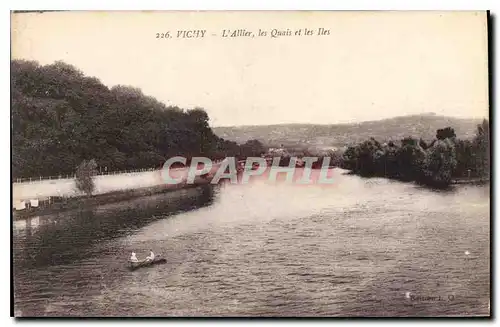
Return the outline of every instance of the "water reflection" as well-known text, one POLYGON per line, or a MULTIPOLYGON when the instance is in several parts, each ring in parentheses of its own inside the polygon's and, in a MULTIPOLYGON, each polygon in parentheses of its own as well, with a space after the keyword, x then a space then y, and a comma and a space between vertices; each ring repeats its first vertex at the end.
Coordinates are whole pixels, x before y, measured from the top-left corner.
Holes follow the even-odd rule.
POLYGON ((446 315, 483 314, 488 312, 489 296, 489 187, 461 186, 450 192, 434 192, 411 184, 383 179, 365 179, 337 172, 334 177, 337 183, 327 186, 319 185, 301 186, 283 183, 270 183, 257 178, 245 185, 224 184, 220 187, 186 191, 97 207, 91 210, 39 218, 38 228, 33 221, 15 226, 15 307, 22 315, 73 316, 92 316, 261 315, 266 316, 446 315), (167 264, 130 272, 125 268, 130 251, 136 251, 141 259, 151 248, 169 258, 167 264), (405 295, 408 291, 418 296, 455 295, 454 303, 409 302, 405 295))
POLYGON ((210 205, 213 201, 214 191, 214 186, 207 185, 202 187, 137 199, 131 201, 90 208, 83 208, 79 210, 52 215, 29 218, 23 221, 17 221, 14 227, 14 262, 17 267, 41 267, 47 265, 61 265, 74 262, 95 255, 89 248, 93 244, 129 234, 156 220, 178 213, 210 205))

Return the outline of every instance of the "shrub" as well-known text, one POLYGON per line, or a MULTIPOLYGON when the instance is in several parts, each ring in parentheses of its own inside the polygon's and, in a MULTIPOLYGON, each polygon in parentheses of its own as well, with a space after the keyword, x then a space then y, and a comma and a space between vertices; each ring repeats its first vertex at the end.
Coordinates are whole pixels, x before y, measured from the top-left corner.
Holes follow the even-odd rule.
POLYGON ((78 167, 76 173, 76 180, 75 178, 76 187, 79 191, 83 192, 88 196, 92 195, 95 189, 94 177, 97 173, 97 165, 95 159, 88 160, 90 161, 84 160, 78 167))

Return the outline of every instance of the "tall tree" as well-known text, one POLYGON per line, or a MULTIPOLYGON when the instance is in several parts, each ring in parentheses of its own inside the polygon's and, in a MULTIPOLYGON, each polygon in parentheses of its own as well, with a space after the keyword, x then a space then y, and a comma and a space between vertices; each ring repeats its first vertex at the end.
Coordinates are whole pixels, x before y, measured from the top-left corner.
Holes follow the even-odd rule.
POLYGON ((97 78, 85 76, 80 70, 63 62, 42 66, 35 62, 15 60, 11 62, 12 98, 12 112, 13 178, 72 174, 82 161, 94 158, 100 170, 118 170, 160 167, 168 157, 182 155, 189 157, 202 155, 212 157, 223 155, 241 155, 242 149, 238 144, 226 141, 214 135, 210 127, 208 114, 201 108, 186 110, 172 106, 167 106, 154 98, 146 95, 138 88, 120 85, 109 88, 102 84, 97 78))

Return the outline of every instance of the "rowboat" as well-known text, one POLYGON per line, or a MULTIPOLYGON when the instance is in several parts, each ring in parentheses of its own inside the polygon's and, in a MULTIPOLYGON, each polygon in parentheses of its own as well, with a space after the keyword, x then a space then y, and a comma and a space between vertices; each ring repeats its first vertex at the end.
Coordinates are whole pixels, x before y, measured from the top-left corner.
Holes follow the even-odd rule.
POLYGON ((149 260, 144 260, 137 262, 129 262, 129 269, 131 270, 135 270, 143 267, 147 267, 155 265, 160 264, 166 263, 168 261, 164 258, 156 258, 151 261, 149 260))

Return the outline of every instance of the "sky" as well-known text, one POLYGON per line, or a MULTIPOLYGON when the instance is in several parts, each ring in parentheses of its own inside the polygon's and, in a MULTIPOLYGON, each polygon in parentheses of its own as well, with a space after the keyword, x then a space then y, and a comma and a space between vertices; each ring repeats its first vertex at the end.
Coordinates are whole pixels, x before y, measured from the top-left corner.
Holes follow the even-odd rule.
POLYGON ((119 84, 140 87, 144 94, 152 96, 167 104, 185 108, 202 107, 208 112, 211 126, 260 125, 287 123, 304 123, 327 124, 357 122, 430 112, 445 116, 480 118, 488 116, 488 69, 486 12, 276 12, 64 12, 17 14, 11 16, 11 59, 26 59, 48 64, 61 60, 76 67, 89 76, 95 76, 109 87, 119 84), (254 37, 222 37, 223 30, 238 29, 254 32, 254 37), (205 30, 204 38, 177 38, 178 31, 205 30), (273 29, 293 34, 274 37, 270 35, 273 29), (170 33, 171 39, 157 38, 157 33, 170 33), (318 28, 328 29, 328 34, 318 35, 318 28), (313 35, 304 35, 304 28, 313 31, 313 35), (259 29, 268 33, 259 37, 259 29), (302 30, 300 35, 295 35, 296 30, 302 30))

